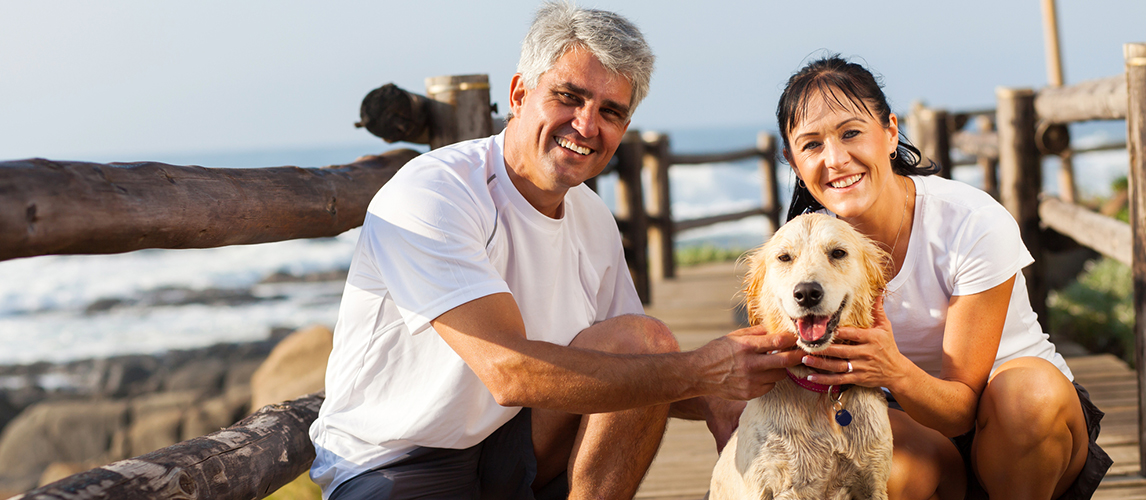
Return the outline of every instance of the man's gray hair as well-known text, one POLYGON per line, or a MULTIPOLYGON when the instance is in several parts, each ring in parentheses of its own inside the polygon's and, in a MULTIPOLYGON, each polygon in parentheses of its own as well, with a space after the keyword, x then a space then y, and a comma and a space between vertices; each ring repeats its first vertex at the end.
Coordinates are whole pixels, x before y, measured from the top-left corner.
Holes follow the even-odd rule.
POLYGON ((588 50, 605 68, 626 78, 632 87, 630 110, 634 110, 648 93, 655 57, 638 28, 620 15, 606 11, 580 8, 568 2, 548 2, 539 9, 532 25, 522 44, 522 51, 517 70, 522 76, 526 88, 532 89, 536 87, 542 74, 549 70, 566 51, 575 48, 588 50))

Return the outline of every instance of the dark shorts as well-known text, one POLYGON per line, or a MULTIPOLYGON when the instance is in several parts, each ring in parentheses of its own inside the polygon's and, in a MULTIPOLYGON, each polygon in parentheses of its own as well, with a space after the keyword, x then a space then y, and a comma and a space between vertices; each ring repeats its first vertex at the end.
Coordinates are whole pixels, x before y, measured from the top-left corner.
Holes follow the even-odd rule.
MULTIPOLYGON (((1092 402, 1086 389, 1078 384, 1074 383, 1086 422, 1089 437, 1088 454, 1083 468, 1074 482, 1057 500, 1090 499, 1113 462, 1109 455, 1096 443, 1100 430, 1100 422, 1104 415, 1092 402)), ((971 467, 971 448, 976 431, 973 429, 969 432, 951 439, 962 457, 967 472, 968 484, 966 498, 970 500, 986 500, 988 496, 983 487, 979 484, 971 467)), ((890 408, 902 411, 901 407, 890 394, 885 391, 890 408)))
POLYGON ((363 473, 339 485, 330 495, 329 500, 388 499, 480 499, 535 500, 549 498, 562 498, 568 494, 567 478, 561 476, 535 495, 532 486, 537 467, 532 444, 530 411, 526 408, 479 444, 466 449, 417 448, 386 465, 363 473))

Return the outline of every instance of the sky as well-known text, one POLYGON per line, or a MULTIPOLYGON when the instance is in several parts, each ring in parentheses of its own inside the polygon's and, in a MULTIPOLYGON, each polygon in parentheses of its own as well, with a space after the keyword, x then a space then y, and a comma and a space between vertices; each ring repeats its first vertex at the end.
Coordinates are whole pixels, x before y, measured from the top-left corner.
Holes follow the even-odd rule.
MULTIPOLYGON (((137 161, 168 153, 305 149, 336 146, 386 147, 363 129, 354 128, 362 98, 371 90, 389 82, 416 93, 424 93, 426 76, 488 73, 492 100, 504 111, 522 40, 539 1, 389 1, 208 0, 186 1, 124 0, 0 0, 0 160, 39 157, 62 160, 137 161)), ((951 110, 993 108, 996 86, 1041 88, 1047 81, 1040 0, 878 1, 580 0, 577 5, 620 12, 640 27, 658 58, 649 96, 635 112, 631 128, 662 131, 748 126, 774 129, 775 104, 788 77, 816 55, 837 52, 863 64, 882 77, 894 111, 904 113, 915 100, 951 110)), ((1059 29, 1066 83, 1111 76, 1123 72, 1122 43, 1146 41, 1146 2, 1139 0, 1058 0, 1059 29)))

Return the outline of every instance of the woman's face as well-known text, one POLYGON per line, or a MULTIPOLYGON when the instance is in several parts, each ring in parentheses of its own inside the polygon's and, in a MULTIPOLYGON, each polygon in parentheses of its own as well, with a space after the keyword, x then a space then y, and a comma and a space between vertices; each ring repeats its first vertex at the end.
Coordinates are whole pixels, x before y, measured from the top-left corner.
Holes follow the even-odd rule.
POLYGON ((822 96, 814 96, 809 99, 806 115, 789 131, 789 149, 784 152, 790 164, 813 196, 830 211, 846 219, 862 216, 882 215, 882 212, 868 213, 872 210, 898 210, 902 202, 896 202, 883 194, 895 179, 890 158, 898 144, 897 116, 889 115, 889 125, 885 127, 864 109, 845 99, 828 101, 822 96))

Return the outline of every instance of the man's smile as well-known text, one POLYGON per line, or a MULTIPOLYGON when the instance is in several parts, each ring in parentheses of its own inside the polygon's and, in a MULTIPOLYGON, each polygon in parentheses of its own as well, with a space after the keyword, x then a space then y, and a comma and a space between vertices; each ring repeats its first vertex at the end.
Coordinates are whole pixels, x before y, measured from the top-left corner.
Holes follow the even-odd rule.
POLYGON ((581 155, 587 156, 594 151, 590 148, 578 146, 572 142, 557 136, 554 136, 556 143, 563 148, 577 153, 581 155))

